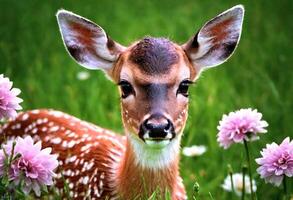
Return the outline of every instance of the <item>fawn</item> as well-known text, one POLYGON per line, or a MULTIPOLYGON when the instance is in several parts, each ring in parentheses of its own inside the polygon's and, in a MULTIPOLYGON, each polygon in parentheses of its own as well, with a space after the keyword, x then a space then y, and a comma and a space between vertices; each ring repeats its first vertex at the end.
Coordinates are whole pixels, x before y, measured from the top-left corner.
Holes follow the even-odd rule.
POLYGON ((180 142, 188 113, 188 86, 197 79, 202 71, 210 67, 216 66, 226 61, 233 53, 239 41, 241 33, 244 13, 243 5, 237 5, 210 20, 188 41, 184 45, 179 45, 167 39, 147 37, 135 42, 127 48, 112 40, 100 26, 80 16, 65 10, 58 11, 57 18, 63 41, 68 52, 77 63, 86 68, 103 70, 110 79, 119 86, 121 97, 121 108, 122 118, 125 130, 125 137, 58 111, 43 109, 20 113, 16 119, 12 120, 1 128, 0 132, 8 138, 13 138, 19 136, 32 135, 35 141, 41 140, 43 147, 52 147, 53 152, 58 155, 59 167, 56 173, 56 185, 61 195, 65 195, 64 187, 64 179, 68 185, 70 197, 74 199, 145 199, 156 190, 163 199, 167 190, 173 199, 179 200, 188 199, 179 172, 179 158, 180 142))

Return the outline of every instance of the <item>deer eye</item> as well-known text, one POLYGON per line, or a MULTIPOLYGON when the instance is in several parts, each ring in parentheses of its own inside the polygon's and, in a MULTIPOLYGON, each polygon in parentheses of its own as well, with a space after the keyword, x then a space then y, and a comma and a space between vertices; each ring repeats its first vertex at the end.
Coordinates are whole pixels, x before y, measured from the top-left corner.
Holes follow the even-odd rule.
POLYGON ((123 80, 121 81, 120 81, 118 85, 120 86, 122 94, 121 96, 123 99, 127 97, 132 94, 134 94, 134 90, 130 83, 127 81, 123 80))
POLYGON ((186 97, 188 97, 188 90, 191 83, 192 85, 192 82, 188 80, 185 80, 181 82, 177 91, 177 95, 180 94, 186 97))

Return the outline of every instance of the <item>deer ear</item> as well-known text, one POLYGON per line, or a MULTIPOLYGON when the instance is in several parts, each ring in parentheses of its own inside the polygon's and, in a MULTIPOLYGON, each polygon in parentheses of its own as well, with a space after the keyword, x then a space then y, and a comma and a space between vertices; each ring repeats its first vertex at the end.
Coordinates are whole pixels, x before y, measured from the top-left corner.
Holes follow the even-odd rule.
POLYGON ((59 10, 56 15, 63 41, 68 52, 73 58, 78 63, 82 66, 89 69, 101 69, 105 71, 109 71, 119 56, 122 51, 126 48, 110 39, 102 28, 94 23, 86 19, 71 12, 64 10, 59 10))
POLYGON ((196 35, 191 38, 188 42, 182 45, 182 47, 192 62, 197 71, 199 72, 204 69, 211 67, 214 67, 221 64, 227 60, 231 56, 238 44, 240 37, 242 29, 243 18, 244 14, 244 8, 242 5, 238 5, 220 14, 208 22, 200 29, 196 35))

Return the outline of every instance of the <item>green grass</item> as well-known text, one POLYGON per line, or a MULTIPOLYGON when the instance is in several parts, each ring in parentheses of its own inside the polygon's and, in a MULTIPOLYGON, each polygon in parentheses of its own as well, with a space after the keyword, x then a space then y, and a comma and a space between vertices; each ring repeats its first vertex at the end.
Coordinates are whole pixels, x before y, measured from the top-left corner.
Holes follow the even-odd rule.
MULTIPOLYGON (((235 171, 240 171, 244 154, 243 145, 234 145, 228 150, 221 149, 216 141, 216 127, 223 113, 244 107, 251 107, 256 108, 264 114, 264 119, 270 123, 269 132, 251 145, 253 149, 252 153, 254 157, 258 157, 261 149, 267 143, 282 141, 287 135, 292 137, 293 85, 292 55, 293 5, 292 0, 267 1, 263 0, 253 1, 235 1, 231 0, 215 1, 197 1, 193 0, 171 1, 144 1, 140 0, 118 1, 101 0, 83 1, 32 1, 0 0, 0 72, 11 78, 16 86, 22 90, 21 96, 24 100, 23 106, 25 110, 37 108, 52 108, 60 110, 119 132, 123 131, 120 117, 119 98, 115 85, 108 81, 100 71, 92 71, 89 80, 81 81, 76 79, 76 73, 82 70, 67 54, 62 44, 55 17, 56 11, 60 8, 71 10, 96 22, 106 30, 112 38, 126 45, 146 35, 157 36, 164 36, 180 43, 184 42, 193 34, 208 20, 224 10, 239 3, 244 4, 246 10, 243 33, 238 49, 229 61, 219 67, 205 72, 191 92, 191 97, 189 117, 182 145, 203 144, 208 147, 208 151, 203 156, 196 158, 181 157, 181 171, 188 194, 192 195, 192 186, 196 180, 200 185, 200 194, 198 199, 210 199, 209 191, 215 199, 231 199, 232 195, 222 191, 220 186, 227 174, 227 163, 231 164, 235 171)), ((253 174, 258 183, 258 199, 280 199, 280 189, 264 184, 255 172, 253 174)), ((290 180, 289 189, 293 187, 292 180, 290 180)), ((257 165, 253 162, 254 170, 257 165)))

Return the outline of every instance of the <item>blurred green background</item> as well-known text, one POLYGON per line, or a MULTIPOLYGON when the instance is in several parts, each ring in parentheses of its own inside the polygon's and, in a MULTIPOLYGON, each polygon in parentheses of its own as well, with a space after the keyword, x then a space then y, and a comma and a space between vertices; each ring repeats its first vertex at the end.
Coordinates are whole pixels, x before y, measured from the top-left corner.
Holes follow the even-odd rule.
MULTIPOLYGON (((62 43, 55 17, 56 11, 61 8, 70 10, 88 18, 102 26, 112 38, 124 45, 128 45, 132 42, 147 35, 167 37, 179 43, 183 43, 202 26, 205 22, 219 13, 239 3, 243 4, 246 9, 243 32, 241 40, 237 50, 230 60, 219 67, 205 72, 191 91, 191 99, 189 117, 182 146, 189 146, 195 144, 204 144, 209 150, 198 158, 181 157, 181 173, 189 195, 192 193, 192 186, 196 180, 200 185, 200 199, 210 199, 210 194, 216 199, 237 199, 234 195, 223 191, 221 185, 227 174, 227 163, 231 164, 236 172, 240 172, 244 154, 243 145, 234 145, 226 151, 220 148, 216 141, 217 125, 223 114, 241 108, 251 107, 258 109, 269 123, 269 132, 251 144, 254 158, 260 156, 259 152, 266 144, 274 141, 279 143, 287 136, 292 136, 293 86, 292 82, 293 74, 292 65, 293 39, 293 0, 263 1, 235 1, 231 0, 213 1, 198 1, 192 0, 170 1, 146 1, 139 0, 117 1, 103 0, 81 1, 62 1, 58 0, 38 1, 0 0, 0 71, 14 81, 14 86, 22 90, 21 96, 24 100, 23 104, 24 110, 39 108, 54 108, 71 114, 99 125, 119 132, 123 132, 120 116, 119 97, 116 86, 105 78, 101 71, 89 71, 90 77, 86 80, 77 80, 77 73, 81 71, 88 71, 78 66, 67 54, 62 43)), ((254 172, 258 187, 257 194, 259 199, 281 199, 281 188, 275 188, 259 179, 258 175, 254 172)), ((292 178, 289 182, 289 189, 292 189, 292 178)), ((253 161, 253 169, 257 167, 253 161)))

